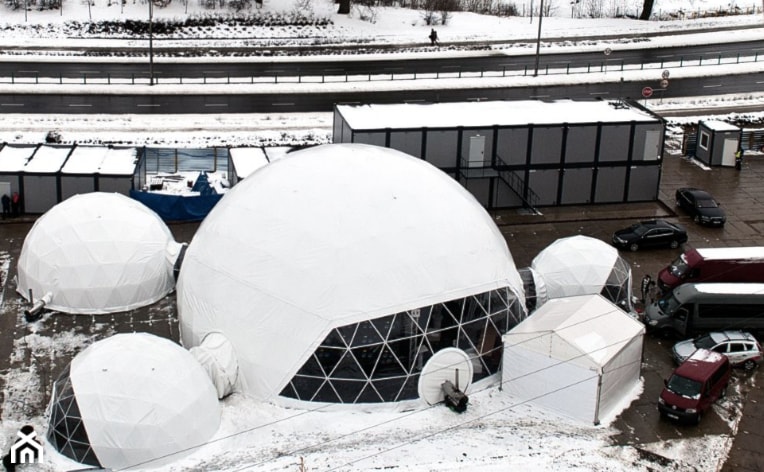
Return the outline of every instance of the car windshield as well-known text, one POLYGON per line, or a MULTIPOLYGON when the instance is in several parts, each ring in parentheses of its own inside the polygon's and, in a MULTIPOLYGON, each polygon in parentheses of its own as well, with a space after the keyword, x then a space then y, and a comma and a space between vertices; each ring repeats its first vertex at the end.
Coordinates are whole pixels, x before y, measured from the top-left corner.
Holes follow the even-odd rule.
POLYGON ((682 278, 687 271, 688 267, 684 254, 682 254, 674 261, 673 261, 669 267, 669 273, 675 277, 682 278))
POLYGON ((696 205, 699 208, 715 208, 719 205, 712 199, 704 199, 702 200, 697 200, 696 205))
POLYGON ((693 344, 694 344, 696 348, 702 348, 711 350, 715 347, 716 343, 712 340, 710 336, 706 335, 695 339, 693 344))
POLYGON ((667 384, 667 389, 673 393, 687 398, 696 399, 700 398, 702 383, 688 378, 677 375, 672 375, 667 384))
POLYGON ((672 295, 672 296, 658 300, 658 305, 662 312, 666 315, 671 316, 677 309, 681 305, 679 301, 672 295))

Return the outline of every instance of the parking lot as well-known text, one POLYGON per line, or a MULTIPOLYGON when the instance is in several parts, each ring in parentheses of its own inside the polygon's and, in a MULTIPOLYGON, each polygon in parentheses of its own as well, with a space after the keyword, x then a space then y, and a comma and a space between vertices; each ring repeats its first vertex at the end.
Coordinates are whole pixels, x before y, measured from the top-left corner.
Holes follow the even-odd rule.
MULTIPOLYGON (((683 158, 672 156, 664 158, 659 202, 621 204, 543 209, 543 215, 530 215, 515 211, 496 212, 495 219, 506 239, 518 268, 529 266, 534 256, 558 238, 579 234, 590 236, 609 242, 613 232, 641 219, 664 218, 683 224, 689 233, 688 245, 696 247, 745 246, 764 245, 760 235, 764 229, 764 162, 761 157, 748 157, 741 172, 731 168, 705 169, 683 158), (727 224, 722 228, 706 228, 698 226, 674 207, 674 190, 682 186, 694 186, 708 190, 720 201, 727 213, 727 224)), ((100 316, 47 315, 42 321, 30 325, 24 321, 22 301, 16 294, 12 280, 24 237, 33 223, 32 217, 0 223, 0 266, 7 265, 8 277, 2 281, 4 290, 0 310, 0 393, 4 408, 0 413, 2 420, 22 421, 26 418, 40 415, 47 404, 52 382, 79 349, 91 342, 119 332, 144 331, 178 340, 178 333, 173 294, 150 307, 123 314, 100 316), (46 339, 57 339, 56 343, 45 343, 46 339)), ((738 433, 727 467, 731 470, 762 470, 764 466, 756 448, 761 428, 755 408, 742 408, 757 400, 758 389, 753 388, 762 374, 759 369, 752 375, 736 372, 729 399, 721 402, 699 427, 682 427, 660 420, 657 410, 657 397, 665 378, 673 367, 669 352, 672 341, 646 336, 643 362, 644 392, 613 425, 621 432, 612 439, 617 443, 635 445, 708 434, 722 435, 738 433), (745 419, 735 428, 741 410, 745 419)), ((634 290, 638 295, 642 275, 649 274, 653 276, 680 253, 681 249, 656 249, 621 253, 632 266, 634 290)), ((197 224, 174 224, 170 226, 177 241, 190 241, 197 224)))

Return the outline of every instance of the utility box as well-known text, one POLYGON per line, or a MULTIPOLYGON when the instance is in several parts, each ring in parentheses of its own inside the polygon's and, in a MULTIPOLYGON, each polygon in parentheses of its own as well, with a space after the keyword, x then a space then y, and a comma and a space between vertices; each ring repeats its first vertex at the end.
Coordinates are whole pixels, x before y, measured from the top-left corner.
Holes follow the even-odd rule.
POLYGON ((710 120, 710 121, 699 121, 695 157, 702 162, 710 166, 724 166, 731 167, 735 165, 735 155, 740 146, 741 134, 741 129, 734 125, 720 121, 710 120))

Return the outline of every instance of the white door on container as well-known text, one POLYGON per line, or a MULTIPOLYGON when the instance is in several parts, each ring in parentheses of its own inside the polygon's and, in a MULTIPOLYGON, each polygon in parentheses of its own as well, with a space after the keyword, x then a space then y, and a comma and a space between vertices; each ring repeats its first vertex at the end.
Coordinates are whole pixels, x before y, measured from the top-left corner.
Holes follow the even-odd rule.
POLYGON ((738 148, 738 138, 725 138, 723 147, 721 165, 724 166, 735 166, 735 154, 738 148))

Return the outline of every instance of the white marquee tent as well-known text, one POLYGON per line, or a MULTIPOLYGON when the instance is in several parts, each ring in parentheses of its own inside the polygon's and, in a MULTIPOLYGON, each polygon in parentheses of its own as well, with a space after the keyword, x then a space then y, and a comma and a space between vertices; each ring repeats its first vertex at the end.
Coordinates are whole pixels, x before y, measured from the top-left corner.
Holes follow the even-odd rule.
POLYGON ((140 203, 120 194, 96 192, 76 195, 56 205, 39 218, 26 236, 18 262, 18 292, 31 303, 46 297, 46 308, 73 314, 97 314, 119 312, 151 304, 166 296, 174 287, 173 264, 180 248, 165 224, 155 213, 140 203))
MULTIPOLYGON (((296 152, 259 169, 233 188, 206 218, 188 247, 178 283, 178 308, 183 343, 188 348, 198 345, 208 332, 217 331, 227 336, 237 353, 243 390, 257 399, 274 400, 301 368, 333 330, 350 325, 353 331, 342 341, 326 348, 316 362, 324 362, 340 348, 359 356, 345 361, 364 363, 360 355, 380 355, 362 346, 360 331, 384 351, 383 338, 421 322, 420 330, 431 329, 430 310, 448 311, 446 307, 432 305, 478 295, 502 314, 514 313, 524 318, 521 281, 503 237, 487 212, 456 181, 427 163, 394 150, 365 145, 325 145, 296 152), (385 314, 399 318, 380 321, 385 314), (402 327, 403 316, 411 321, 402 327)), ((479 334, 487 345, 495 340, 496 374, 500 357, 500 335, 510 327, 507 321, 494 329, 492 318, 483 312, 479 334)), ((362 394, 346 397, 337 385, 331 395, 349 403, 364 402, 362 394)), ((315 367, 305 384, 329 374, 315 367)), ((417 367, 407 365, 398 377, 418 375, 417 367)), ((416 380, 406 384, 416 393, 416 380)), ((385 359, 401 353, 385 351, 385 359)), ((479 351, 474 344, 461 349, 479 351)), ((410 335, 425 337, 421 330, 410 335)))
POLYGON ((503 337, 504 345, 502 384, 505 391, 519 400, 527 401, 579 421, 596 424, 609 421, 625 406, 624 401, 639 384, 644 326, 600 295, 583 295, 550 300, 503 337))
POLYGON ((543 287, 543 291, 539 291, 538 305, 540 306, 546 299, 588 294, 601 294, 627 311, 631 311, 631 268, 614 247, 598 239, 581 235, 577 235, 559 239, 544 249, 533 259, 531 267, 534 277, 541 277, 543 282, 536 281, 537 287, 543 287))
POLYGON ((129 469, 133 467, 152 468, 193 452, 193 447, 201 445, 216 433, 220 422, 220 410, 216 392, 206 373, 189 352, 170 340, 144 333, 116 334, 95 343, 77 355, 55 383, 51 400, 47 440, 61 454, 80 463, 117 470, 129 469))

